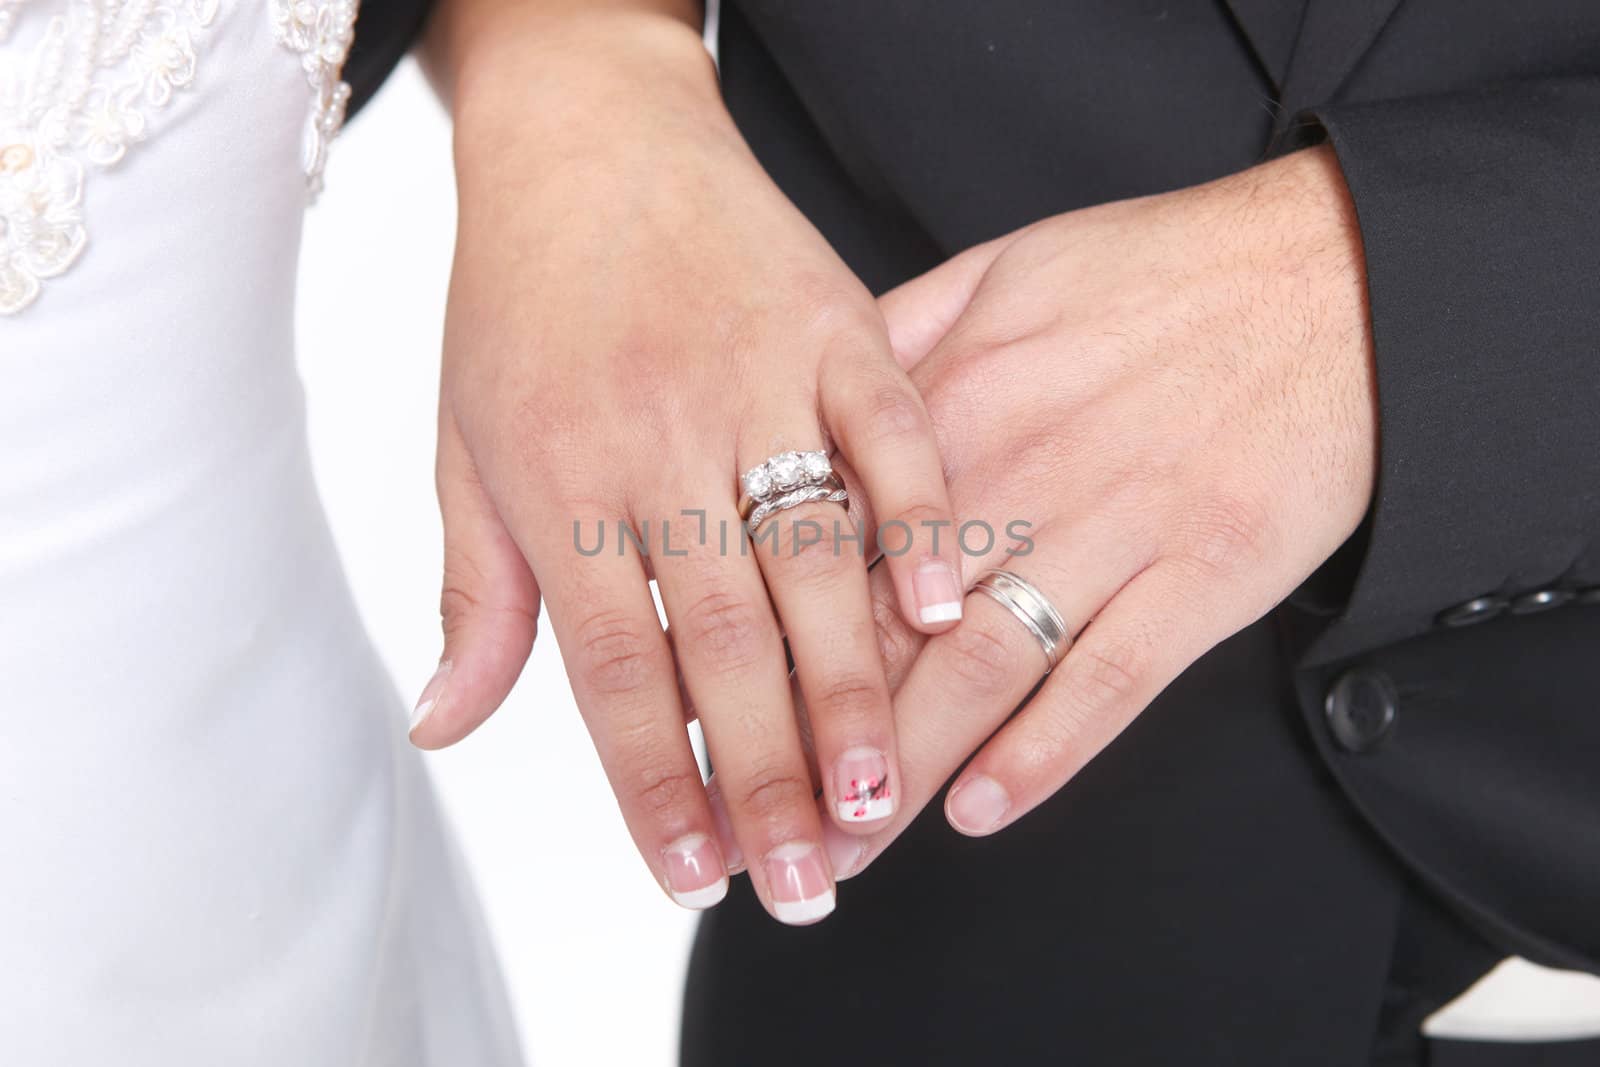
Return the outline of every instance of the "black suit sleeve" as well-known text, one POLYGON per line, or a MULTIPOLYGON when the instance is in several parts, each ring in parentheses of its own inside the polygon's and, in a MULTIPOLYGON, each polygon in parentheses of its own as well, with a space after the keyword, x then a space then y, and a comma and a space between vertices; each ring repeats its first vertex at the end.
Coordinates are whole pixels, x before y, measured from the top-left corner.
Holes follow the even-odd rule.
POLYGON ((1421 876, 1502 947, 1546 963, 1600 971, 1600 775, 1595 768, 1600 745, 1600 82, 1600 76, 1527 81, 1431 97, 1322 107, 1312 113, 1336 151, 1356 206, 1366 259, 1380 410, 1379 479, 1362 539, 1343 555, 1358 562, 1347 597, 1316 614, 1294 599, 1279 615, 1296 656, 1294 684, 1318 747, 1353 803, 1421 876))
POLYGON ((351 87, 351 96, 347 108, 347 116, 352 117, 364 106, 415 42, 421 32, 433 0, 365 0, 360 6, 355 28, 355 38, 343 69, 343 78, 351 87))
POLYGON ((1356 206, 1366 259, 1380 408, 1380 470, 1361 563, 1344 609, 1317 639, 1318 659, 1347 656, 1447 625, 1490 620, 1511 605, 1527 611, 1600 584, 1600 103, 1599 77, 1524 82, 1411 100, 1324 107, 1313 112, 1335 149, 1356 206))

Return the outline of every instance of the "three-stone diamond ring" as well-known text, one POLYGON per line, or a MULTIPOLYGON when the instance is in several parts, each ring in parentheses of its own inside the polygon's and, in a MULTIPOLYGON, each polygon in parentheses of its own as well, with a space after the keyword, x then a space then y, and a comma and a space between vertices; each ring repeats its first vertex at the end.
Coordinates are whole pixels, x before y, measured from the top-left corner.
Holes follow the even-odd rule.
POLYGON ((826 451, 784 451, 745 471, 740 480, 741 493, 737 510, 753 534, 770 515, 810 502, 825 501, 848 507, 848 496, 842 481, 833 470, 826 451))

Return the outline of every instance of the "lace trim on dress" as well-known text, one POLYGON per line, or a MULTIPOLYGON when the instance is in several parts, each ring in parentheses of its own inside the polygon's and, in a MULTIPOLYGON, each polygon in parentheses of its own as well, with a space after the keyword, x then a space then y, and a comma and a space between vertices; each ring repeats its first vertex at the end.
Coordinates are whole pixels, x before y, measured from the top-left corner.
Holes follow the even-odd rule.
POLYGON ((310 195, 314 198, 321 190, 328 146, 342 125, 351 91, 340 75, 353 40, 359 0, 271 0, 274 35, 279 43, 298 53, 308 82, 314 94, 312 111, 307 121, 303 145, 303 159, 310 195))
POLYGON ((22 5, 23 0, 0 0, 0 43, 4 42, 13 23, 15 10, 22 5))
MULTIPOLYGON (((218 0, 68 0, 66 11, 52 17, 41 40, 0 79, 0 315, 13 315, 35 302, 47 280, 63 274, 80 257, 89 239, 83 211, 86 173, 114 166, 146 133, 152 117, 168 105, 175 93, 191 85, 198 65, 197 43, 216 16, 218 0)), ((303 163, 310 195, 320 191, 328 144, 341 125, 350 91, 339 75, 353 38, 357 0, 271 0, 270 12, 275 39, 298 54, 314 96, 306 130, 303 163)), ((0 0, 0 42, 6 41, 28 0, 0 0)))
MULTIPOLYGON (((0 314, 13 314, 36 300, 44 280, 63 273, 80 255, 88 239, 82 212, 85 167, 111 167, 145 134, 149 114, 164 108, 175 92, 191 83, 196 69, 195 37, 215 16, 217 0, 70 0, 65 13, 53 16, 37 46, 13 68, 11 77, 0 85, 0 314)), ((23 6, 22 0, 2 0, 0 32, 8 35, 23 6)))

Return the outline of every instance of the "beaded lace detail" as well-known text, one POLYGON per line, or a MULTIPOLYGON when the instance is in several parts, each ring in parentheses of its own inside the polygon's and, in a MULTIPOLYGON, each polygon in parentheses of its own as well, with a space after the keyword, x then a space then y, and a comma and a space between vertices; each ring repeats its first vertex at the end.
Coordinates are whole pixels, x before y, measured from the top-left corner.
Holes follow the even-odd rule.
POLYGON ((307 121, 303 145, 303 162, 311 197, 321 191, 328 145, 341 127, 351 91, 349 85, 342 80, 341 72, 353 40, 358 0, 271 0, 274 34, 279 43, 298 53, 308 82, 314 94, 313 107, 307 121))
MULTIPOLYGON (((86 176, 115 165, 146 136, 158 114, 195 79, 203 35, 216 17, 218 0, 67 0, 65 12, 52 16, 40 40, 0 77, 0 316, 18 313, 38 299, 46 280, 62 275, 82 254, 89 238, 84 215, 86 176)), ((298 54, 314 97, 304 141, 303 164, 311 196, 320 189, 328 144, 341 124, 350 91, 339 75, 352 40, 357 0, 269 0, 274 39, 298 54)), ((4 44, 29 7, 29 0, 0 0, 0 44, 4 44)))

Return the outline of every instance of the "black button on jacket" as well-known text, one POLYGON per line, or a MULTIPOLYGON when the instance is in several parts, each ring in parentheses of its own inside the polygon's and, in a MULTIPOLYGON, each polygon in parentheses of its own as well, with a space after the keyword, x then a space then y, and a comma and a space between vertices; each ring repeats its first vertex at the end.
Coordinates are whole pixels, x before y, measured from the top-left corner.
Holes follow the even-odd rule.
MULTIPOLYGON (((766 167, 873 289, 881 291, 967 247, 1053 213, 1207 181, 1321 137, 1332 141, 1355 202, 1366 256, 1380 400, 1382 470, 1362 532, 1274 615, 1281 657, 1260 667, 1289 673, 1306 727, 1352 804, 1417 874, 1503 947, 1546 963, 1600 970, 1600 605, 1578 592, 1600 586, 1600 3, 1595 0, 1001 0, 910 3, 869 0, 728 0, 721 63, 729 106, 766 167), (1377 746, 1340 744, 1327 709, 1348 672, 1387 680, 1396 711, 1377 746), (1553 589, 1560 606, 1453 626, 1451 610, 1486 597, 1505 604, 1553 589)), ((394 61, 421 19, 422 0, 366 0, 348 73, 359 105, 394 61)), ((1363 738, 1378 720, 1341 720, 1363 738)))

